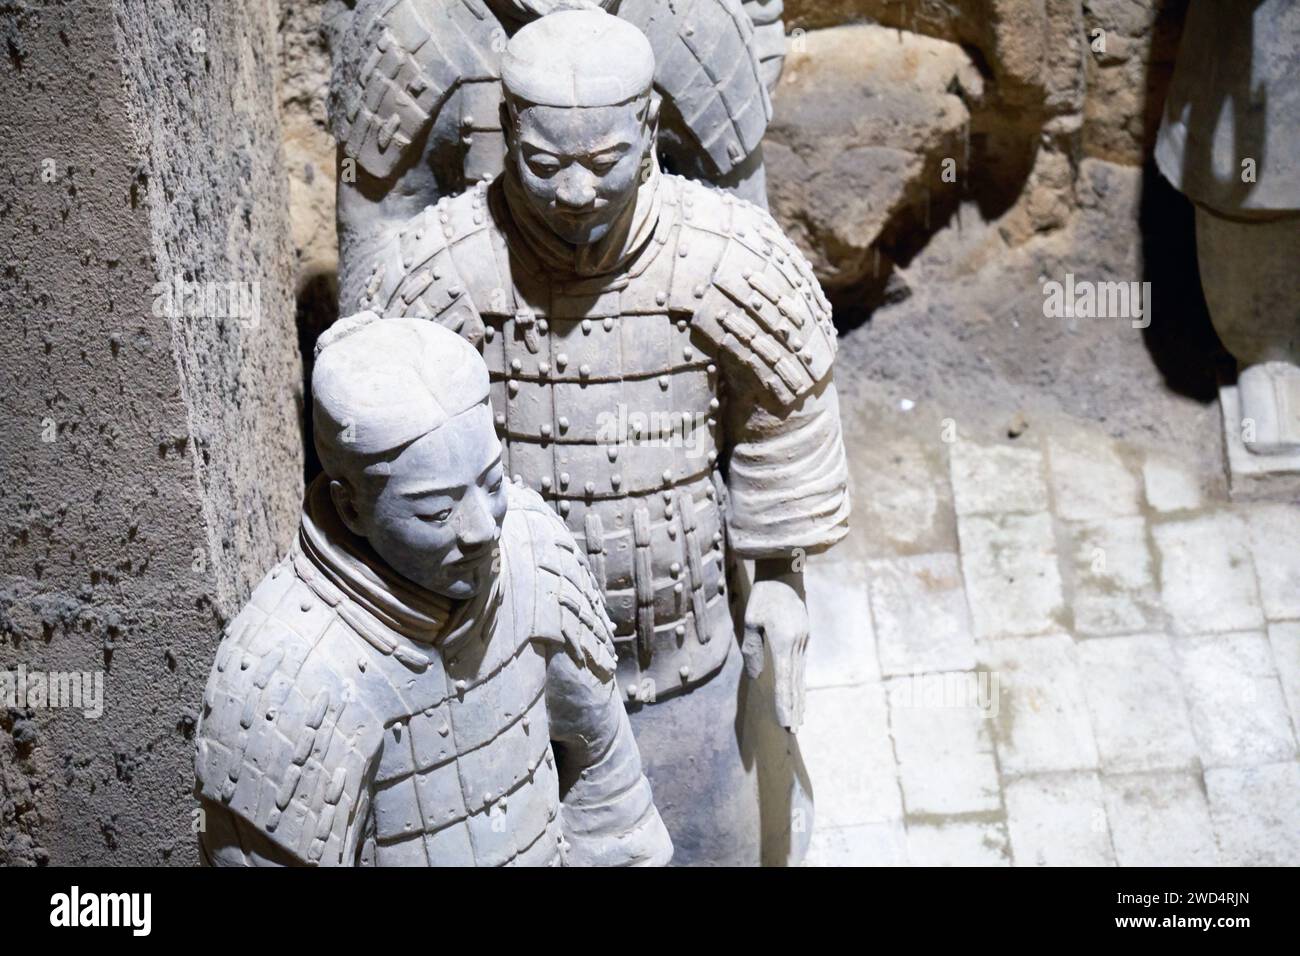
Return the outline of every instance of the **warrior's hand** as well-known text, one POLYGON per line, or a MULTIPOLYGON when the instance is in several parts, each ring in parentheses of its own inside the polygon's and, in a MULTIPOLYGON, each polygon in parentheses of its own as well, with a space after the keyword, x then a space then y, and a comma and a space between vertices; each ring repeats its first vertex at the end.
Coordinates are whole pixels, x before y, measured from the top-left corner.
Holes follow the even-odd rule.
POLYGON ((745 611, 745 633, 742 650, 747 671, 752 680, 761 674, 765 663, 765 649, 771 653, 777 718, 786 730, 796 731, 802 722, 805 696, 804 663, 809 633, 809 622, 800 572, 765 573, 760 561, 756 577, 745 611))

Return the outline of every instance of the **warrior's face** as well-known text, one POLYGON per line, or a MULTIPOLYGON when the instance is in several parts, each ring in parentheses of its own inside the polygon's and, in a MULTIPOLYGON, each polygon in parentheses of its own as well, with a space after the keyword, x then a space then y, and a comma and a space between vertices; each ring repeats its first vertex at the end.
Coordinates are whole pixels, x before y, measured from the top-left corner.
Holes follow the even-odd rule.
POLYGON ((388 478, 363 478, 367 492, 354 498, 350 521, 386 563, 405 578, 437 594, 460 600, 474 595, 492 578, 494 554, 507 508, 501 447, 495 433, 490 406, 485 402, 453 418, 411 444, 390 462, 388 478))
POLYGON ((516 164, 520 181, 531 207, 561 239, 578 246, 600 241, 636 196, 644 167, 653 147, 653 120, 650 96, 620 105, 595 107, 559 107, 528 105, 519 109, 515 117, 510 161, 516 164))

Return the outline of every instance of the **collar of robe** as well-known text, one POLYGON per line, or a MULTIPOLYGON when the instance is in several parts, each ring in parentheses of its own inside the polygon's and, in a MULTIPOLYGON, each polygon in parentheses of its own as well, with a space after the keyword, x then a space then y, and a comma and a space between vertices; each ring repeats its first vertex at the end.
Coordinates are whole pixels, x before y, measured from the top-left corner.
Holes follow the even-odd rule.
POLYGON ((302 511, 299 534, 291 555, 296 574, 370 644, 410 668, 422 671, 432 662, 428 651, 436 646, 446 655, 490 625, 500 604, 500 575, 494 575, 491 585, 469 600, 455 602, 411 583, 387 566, 366 541, 349 531, 340 519, 330 497, 327 475, 320 475, 309 487, 302 511))
POLYGON ((500 189, 493 189, 491 199, 494 214, 499 222, 511 224, 526 248, 546 271, 557 278, 578 279, 594 278, 624 272, 653 239, 661 216, 662 197, 660 169, 656 158, 651 161, 648 174, 638 189, 635 199, 626 206, 605 236, 598 242, 576 246, 558 237, 535 210, 526 196, 515 164, 507 160, 505 173, 500 178, 500 189))

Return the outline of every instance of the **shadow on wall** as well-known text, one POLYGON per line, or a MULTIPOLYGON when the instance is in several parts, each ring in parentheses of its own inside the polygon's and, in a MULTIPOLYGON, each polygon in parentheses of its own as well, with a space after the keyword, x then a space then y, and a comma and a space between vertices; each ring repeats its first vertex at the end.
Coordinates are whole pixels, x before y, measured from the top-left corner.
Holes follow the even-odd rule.
POLYGON ((1143 331, 1144 343, 1170 390, 1206 404, 1217 400, 1219 381, 1235 379, 1236 363, 1222 345, 1212 325, 1201 284, 1197 255, 1193 204, 1163 177, 1151 160, 1145 165, 1139 215, 1144 281, 1150 281, 1155 312, 1151 323, 1143 331))
POLYGON ((301 276, 296 299, 298 344, 302 359, 303 379, 301 396, 300 416, 303 422, 304 448, 304 485, 309 483, 321 472, 321 465, 314 446, 311 394, 311 379, 314 366, 314 348, 319 335, 338 319, 338 279, 335 271, 321 271, 301 276))

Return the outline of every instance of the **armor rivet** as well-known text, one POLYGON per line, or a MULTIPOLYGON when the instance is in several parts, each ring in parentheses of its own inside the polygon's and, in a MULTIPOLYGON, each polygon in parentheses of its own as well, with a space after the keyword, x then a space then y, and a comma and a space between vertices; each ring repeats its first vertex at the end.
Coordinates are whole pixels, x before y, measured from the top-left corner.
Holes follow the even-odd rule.
POLYGON ((518 380, 511 380, 507 383, 507 387, 509 395, 513 396, 517 395, 520 386, 518 380))
POLYGON ((621 474, 615 473, 611 475, 611 485, 616 491, 621 486, 622 482, 621 474))
POLYGON ((588 481, 584 487, 585 492, 589 495, 593 495, 596 489, 594 482, 588 481))
POLYGON ((673 496, 673 490, 666 490, 662 492, 663 499, 667 503, 671 503, 673 496))
POLYGON ((718 587, 718 594, 725 594, 725 582, 719 580, 718 587))
POLYGON ((548 423, 546 423, 541 426, 541 433, 543 437, 550 438, 552 435, 552 426, 548 423))
POLYGON ((722 533, 719 531, 715 532, 712 539, 715 544, 721 544, 723 537, 722 533))
POLYGON ((689 346, 684 348, 683 352, 683 356, 685 361, 691 361, 694 356, 693 349, 689 346))
POLYGON ((668 376, 659 376, 659 384, 662 390, 667 390, 670 384, 668 376))
POLYGON ((587 319, 583 319, 581 323, 581 329, 584 334, 589 334, 591 330, 591 322, 587 319))
POLYGON ((506 419, 504 414, 496 414, 496 423, 498 427, 504 428, 506 423, 506 419))
POLYGON ((671 519, 674 515, 674 510, 672 504, 666 506, 664 510, 666 519, 671 519))
POLYGON ((690 678, 691 671, 689 667, 684 665, 679 670, 679 675, 682 680, 686 680, 690 678))
POLYGON ((251 666, 253 661, 251 655, 246 654, 241 658, 240 669, 243 670, 248 670, 251 666))
POLYGON ((717 461, 717 455, 716 451, 710 451, 707 457, 709 464, 712 465, 717 461))
POLYGON ((367 663, 364 658, 358 658, 357 665, 360 671, 364 673, 366 669, 367 663))
POLYGON ((459 679, 454 683, 455 690, 457 694, 463 694, 467 688, 467 682, 463 679, 459 679))
POLYGON ((610 445, 607 449, 607 457, 612 462, 616 461, 619 453, 618 446, 614 445, 610 445))
POLYGON ((627 686, 626 691, 629 698, 636 699, 638 691, 637 686, 633 683, 629 683, 627 686))
POLYGON ((461 295, 463 290, 456 286, 450 286, 448 289, 448 296, 453 299, 457 298, 461 295))
POLYGON ((674 585, 674 592, 679 595, 683 593, 684 589, 684 584, 681 582, 679 582, 674 585))
POLYGON ((749 281, 752 275, 753 275, 752 270, 746 269, 742 271, 742 279, 745 281, 749 281))
POLYGON ((801 339, 795 337, 790 340, 790 344, 793 349, 797 350, 801 349, 803 344, 801 339))
POLYGON ((539 373, 544 376, 548 375, 550 371, 550 366, 549 362, 544 361, 539 363, 539 373))
POLYGON ((566 353, 560 353, 556 358, 556 364, 558 369, 563 370, 567 365, 569 360, 566 353))
POLYGON ((664 306, 668 300, 668 295, 664 292, 657 292, 655 298, 657 305, 664 306))
POLYGON ((492 803, 493 796, 491 792, 485 792, 483 796, 483 802, 485 805, 492 803))
POLYGON ((679 319, 676 324, 679 331, 686 332, 688 322, 684 319, 679 319))
POLYGON ((538 321, 536 325, 539 334, 545 335, 549 330, 549 323, 544 319, 538 321))
POLYGON ((520 359, 516 358, 511 361, 511 367, 513 371, 517 373, 522 370, 522 363, 520 359))
POLYGON ((720 404, 719 399, 715 397, 710 400, 709 406, 710 410, 716 412, 720 408, 720 404))
POLYGON ((755 295, 750 301, 751 308, 755 311, 761 311, 763 307, 764 303, 763 299, 755 295))
POLYGON ((466 114, 462 120, 462 126, 465 128, 471 128, 473 125, 473 116, 470 114, 466 114))
POLYGON ((571 507, 569 501, 561 501, 559 505, 559 512, 562 517, 566 517, 570 514, 571 507))
POLYGON ((673 475, 671 470, 667 469, 662 473, 662 479, 665 484, 670 484, 672 480, 673 475))
POLYGON ((308 600, 304 600, 300 605, 301 612, 309 612, 312 608, 312 602, 308 600))
MULTIPOLYGON (((667 532, 670 540, 676 540, 677 532, 675 525, 670 524, 667 528, 667 532)), ((666 517, 671 517, 671 514, 666 514, 666 517)), ((672 510, 666 508, 666 512, 672 510)))
POLYGON ((705 292, 704 285, 698 285, 694 287, 693 292, 694 297, 698 299, 703 299, 705 292))
POLYGON ((490 326, 486 326, 484 330, 484 336, 486 341, 492 341, 494 337, 495 333, 494 327, 490 326))
POLYGON ((676 637, 685 637, 685 628, 683 624, 678 624, 674 630, 676 637))
POLYGON ((707 374, 712 375, 716 373, 716 365, 711 363, 706 368, 707 374))
POLYGON ((569 421, 567 417, 561 416, 558 421, 558 424, 561 431, 567 431, 569 427, 569 421))
POLYGON ((524 716, 521 721, 521 725, 523 729, 526 733, 530 730, 531 723, 530 722, 530 717, 524 716))
POLYGON ((436 281, 440 281, 442 277, 441 269, 434 268, 432 272, 433 279, 436 281))
POLYGON ((613 327, 613 317, 607 317, 603 319, 603 328, 607 331, 611 331, 613 327))
POLYGON ((585 378, 589 376, 591 372, 590 366, 588 364, 584 364, 580 366, 579 372, 581 376, 585 378))
POLYGON ((673 562, 670 566, 670 573, 675 577, 680 576, 682 569, 680 562, 673 562))
POLYGON ((706 487, 706 496, 709 500, 713 500, 716 496, 716 490, 711 484, 706 487))
POLYGON ((559 477, 561 487, 566 489, 570 481, 570 475, 566 472, 562 472, 559 477))
POLYGON ((684 258, 689 257, 689 248, 686 244, 679 245, 678 253, 679 257, 684 258))
POLYGON ((550 490, 553 484, 552 477, 548 475, 541 478, 541 487, 545 490, 550 490))

